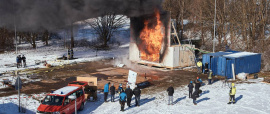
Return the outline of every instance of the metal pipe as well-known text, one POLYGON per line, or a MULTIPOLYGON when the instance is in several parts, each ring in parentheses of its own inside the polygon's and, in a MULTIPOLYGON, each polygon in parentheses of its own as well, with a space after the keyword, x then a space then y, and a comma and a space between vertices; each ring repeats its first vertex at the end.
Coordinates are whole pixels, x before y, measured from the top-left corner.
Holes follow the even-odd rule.
POLYGON ((215 51, 215 42, 216 38, 215 37, 215 31, 216 27, 215 29, 216 25, 216 0, 215 1, 215 9, 214 22, 214 33, 213 46, 213 54, 215 51))

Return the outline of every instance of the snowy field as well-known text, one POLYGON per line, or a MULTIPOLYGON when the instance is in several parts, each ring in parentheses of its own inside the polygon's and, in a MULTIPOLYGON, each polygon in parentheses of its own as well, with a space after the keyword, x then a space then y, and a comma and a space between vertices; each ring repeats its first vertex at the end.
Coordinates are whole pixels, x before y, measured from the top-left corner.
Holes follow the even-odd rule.
MULTIPOLYGON (((189 114, 193 113, 212 114, 225 114, 229 113, 236 114, 269 114, 270 110, 270 95, 269 91, 270 85, 262 82, 261 83, 262 79, 256 79, 254 80, 249 80, 249 82, 255 82, 250 84, 246 83, 236 83, 237 92, 235 98, 236 96, 236 104, 232 104, 228 105, 229 97, 229 87, 224 85, 222 81, 218 81, 211 85, 205 85, 200 88, 204 91, 197 100, 198 105, 193 105, 192 100, 188 98, 188 89, 186 86, 175 88, 174 99, 174 105, 167 105, 167 94, 165 91, 149 95, 142 94, 140 107, 134 107, 135 102, 133 97, 132 104, 133 107, 128 108, 125 106, 125 113, 133 114, 137 113, 142 114, 178 114, 182 113, 189 114)), ((87 102, 85 107, 83 111, 77 112, 80 114, 106 114, 111 113, 116 114, 123 113, 120 110, 120 105, 118 101, 118 97, 116 97, 116 102, 103 103, 103 94, 99 92, 99 100, 96 102, 87 102)), ((16 114, 18 110, 17 103, 18 105, 18 99, 9 99, 17 97, 14 94, 13 96, 3 97, 0 98, 0 113, 7 114, 16 114), (9 100, 2 100, 7 99, 9 100)), ((27 103, 26 107, 27 109, 26 113, 29 114, 35 113, 38 106, 39 106, 39 102, 31 98, 30 98, 25 102, 27 103)))
MULTIPOLYGON (((0 74, 12 71, 21 70, 25 70, 33 68, 45 68, 45 67, 42 63, 38 65, 35 64, 36 61, 45 61, 53 66, 61 66, 65 64, 70 64, 84 62, 95 61, 108 58, 115 58, 122 57, 128 54, 128 50, 129 44, 125 43, 119 47, 113 49, 108 51, 103 51, 101 50, 96 52, 96 50, 94 49, 80 47, 72 49, 74 50, 74 57, 79 59, 69 60, 57 60, 57 58, 62 57, 65 53, 67 57, 67 51, 64 47, 60 47, 56 45, 54 45, 46 47, 38 46, 40 47, 36 49, 20 50, 19 53, 21 55, 25 55, 26 57, 27 68, 17 68, 16 65, 16 56, 18 55, 13 52, 8 52, 1 54, 0 55, 0 74)), ((13 83, 15 83, 15 77, 10 76, 10 74, 2 74, 4 75, 0 75, 0 82, 4 80, 2 79, 7 79, 9 80, 13 83)), ((39 80, 32 79, 26 78, 28 74, 21 74, 21 78, 26 80, 24 83, 32 82, 37 81, 41 81, 39 80)), ((0 88, 4 88, 4 87, 1 82, 0 84, 0 88)), ((25 44, 25 48, 29 46, 29 44, 25 44)), ((42 43, 37 44, 42 46, 42 43)))

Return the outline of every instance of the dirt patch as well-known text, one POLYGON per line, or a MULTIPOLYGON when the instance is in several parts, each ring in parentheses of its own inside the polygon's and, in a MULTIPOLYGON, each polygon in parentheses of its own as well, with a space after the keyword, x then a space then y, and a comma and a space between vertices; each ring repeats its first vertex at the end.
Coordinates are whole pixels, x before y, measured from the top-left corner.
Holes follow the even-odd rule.
MULTIPOLYGON (((21 92, 27 94, 35 94, 45 92, 49 92, 52 90, 58 89, 67 85, 70 81, 75 81, 77 76, 88 74, 92 76, 98 77, 98 89, 103 89, 104 85, 108 82, 114 83, 115 87, 118 88, 118 83, 123 83, 124 87, 127 82, 128 72, 130 69, 138 73, 137 81, 138 83, 148 81, 152 84, 150 87, 143 89, 143 93, 147 92, 145 91, 152 92, 165 91, 170 84, 173 84, 174 87, 178 87, 182 85, 187 85, 190 81, 194 81, 198 76, 204 80, 207 79, 207 75, 203 74, 199 75, 195 72, 180 70, 161 70, 154 68, 152 68, 145 66, 134 64, 132 69, 128 68, 116 68, 110 63, 114 63, 114 60, 104 60, 100 61, 88 62, 59 67, 55 67, 43 69, 40 69, 36 75, 41 77, 42 81, 38 82, 33 82, 23 85, 24 86, 21 92)), ((1 94, 0 97, 4 96, 8 96, 13 94, 17 94, 17 92, 14 88, 10 87, 8 88, 0 89, 0 91, 4 91, 6 93, 1 94)))
POLYGON ((265 77, 264 79, 264 83, 265 82, 270 84, 270 77, 265 77))

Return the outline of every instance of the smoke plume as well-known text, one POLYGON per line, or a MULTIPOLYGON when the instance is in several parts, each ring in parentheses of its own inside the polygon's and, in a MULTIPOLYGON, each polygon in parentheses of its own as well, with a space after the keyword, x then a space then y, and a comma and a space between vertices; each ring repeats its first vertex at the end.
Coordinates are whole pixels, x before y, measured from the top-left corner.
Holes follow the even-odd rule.
POLYGON ((108 12, 113 12, 116 14, 120 14, 125 15, 129 17, 135 17, 147 14, 153 13, 155 8, 160 7, 163 0, 0 0, 0 27, 5 27, 13 30, 15 24, 17 29, 23 31, 43 30, 44 29, 52 30, 69 25, 74 22, 104 15, 108 12))

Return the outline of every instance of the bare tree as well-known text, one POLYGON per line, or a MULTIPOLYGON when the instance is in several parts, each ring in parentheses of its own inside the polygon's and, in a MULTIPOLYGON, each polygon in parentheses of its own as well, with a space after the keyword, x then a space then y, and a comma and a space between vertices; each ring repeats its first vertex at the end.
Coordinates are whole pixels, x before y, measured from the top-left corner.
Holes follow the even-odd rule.
POLYGON ((101 47, 106 48, 108 47, 108 43, 111 39, 113 37, 114 33, 118 31, 118 29, 124 27, 124 26, 126 23, 126 16, 122 15, 117 15, 113 13, 105 13, 107 14, 101 17, 94 18, 90 21, 85 21, 85 23, 89 24, 93 29, 95 34, 97 34, 99 39, 100 39, 102 43, 101 47))
POLYGON ((38 37, 38 33, 32 32, 24 32, 23 35, 27 41, 31 44, 33 48, 36 48, 36 38, 38 37))
POLYGON ((14 36, 13 32, 9 31, 5 28, 3 27, 4 28, 0 28, 0 52, 4 51, 5 50, 10 49, 14 47, 13 43, 14 41, 14 36))
POLYGON ((48 46, 49 34, 48 30, 45 30, 42 36, 42 41, 45 42, 45 45, 48 46))

